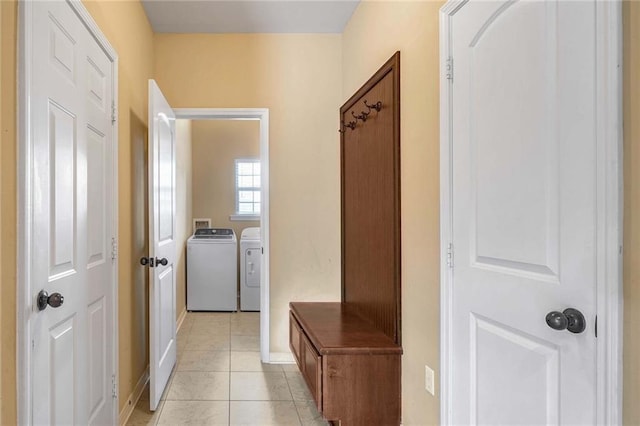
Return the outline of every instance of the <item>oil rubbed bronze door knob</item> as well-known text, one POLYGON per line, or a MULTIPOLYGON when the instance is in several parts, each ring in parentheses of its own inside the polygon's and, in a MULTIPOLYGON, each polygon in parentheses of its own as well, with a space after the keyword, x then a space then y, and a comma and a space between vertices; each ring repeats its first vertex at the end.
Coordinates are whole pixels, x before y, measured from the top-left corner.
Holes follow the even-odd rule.
POLYGON ((586 327, 586 321, 582 313, 576 309, 572 308, 567 308, 563 312, 555 311, 550 312, 546 317, 546 321, 547 325, 555 330, 561 331, 565 329, 572 333, 577 334, 582 333, 586 327))
POLYGON ((64 297, 59 293, 54 293, 50 295, 44 290, 41 290, 38 295, 37 302, 38 310, 41 311, 47 308, 47 306, 51 306, 53 308, 57 308, 61 306, 64 302, 64 297))

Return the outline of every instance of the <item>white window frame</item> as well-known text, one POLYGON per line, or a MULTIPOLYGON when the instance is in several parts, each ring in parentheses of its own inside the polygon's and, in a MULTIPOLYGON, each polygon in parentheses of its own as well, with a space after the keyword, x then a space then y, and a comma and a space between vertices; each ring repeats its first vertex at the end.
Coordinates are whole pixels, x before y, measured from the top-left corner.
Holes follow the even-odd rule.
MULTIPOLYGON (((235 210, 234 214, 230 215, 230 220, 235 221, 248 221, 259 220, 260 216, 260 212, 244 213, 239 211, 240 200, 239 193, 241 190, 262 191, 262 181, 260 187, 240 187, 239 182, 238 167, 239 163, 261 163, 260 158, 250 157, 246 157, 244 158, 238 158, 234 160, 235 195, 235 210)), ((261 210, 262 208, 262 196, 259 203, 261 210)))

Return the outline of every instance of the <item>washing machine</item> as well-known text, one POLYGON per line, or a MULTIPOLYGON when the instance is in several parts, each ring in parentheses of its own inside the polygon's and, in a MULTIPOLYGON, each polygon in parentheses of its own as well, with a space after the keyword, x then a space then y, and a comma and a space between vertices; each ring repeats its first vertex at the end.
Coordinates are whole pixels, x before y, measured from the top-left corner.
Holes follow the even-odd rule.
POLYGON ((237 239, 233 229, 208 228, 196 229, 195 234, 187 240, 187 311, 237 311, 237 239))
POLYGON ((240 271, 241 275, 240 282, 240 306, 242 311, 260 311, 260 305, 261 266, 262 256, 262 247, 259 227, 246 228, 242 231, 240 241, 240 271))

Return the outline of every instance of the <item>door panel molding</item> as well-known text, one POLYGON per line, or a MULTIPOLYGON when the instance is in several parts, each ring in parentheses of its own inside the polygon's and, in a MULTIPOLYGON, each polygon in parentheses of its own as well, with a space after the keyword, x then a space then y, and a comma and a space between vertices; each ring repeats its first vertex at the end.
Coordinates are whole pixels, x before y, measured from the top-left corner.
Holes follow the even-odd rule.
MULTIPOLYGON (((30 113, 31 86, 33 66, 30 59, 34 53, 34 48, 31 31, 33 23, 33 2, 29 0, 19 0, 18 5, 18 98, 17 173, 18 185, 17 264, 16 321, 17 335, 16 350, 17 420, 18 424, 32 424, 32 373, 31 322, 35 311, 34 288, 40 283, 32 283, 30 274, 32 244, 33 204, 34 188, 29 176, 33 166, 33 151, 31 145, 31 130, 32 120, 30 113)), ((77 16, 109 60, 109 64, 113 79, 113 85, 103 90, 110 90, 114 105, 118 105, 118 55, 84 5, 81 0, 65 0, 71 9, 77 16)), ((112 235, 109 236, 115 249, 118 234, 118 122, 116 119, 112 126, 112 137, 109 143, 111 150, 111 163, 112 201, 109 217, 104 219, 111 222, 112 235)), ((118 260, 116 256, 111 265, 112 272, 111 295, 113 299, 111 313, 113 334, 111 375, 117 380, 118 368, 118 260)), ((119 402, 116 394, 114 398, 112 418, 116 422, 118 418, 119 402)))
MULTIPOLYGON (((621 71, 622 51, 622 8, 620 0, 607 2, 596 2, 596 25, 597 29, 596 76, 597 201, 597 314, 598 318, 596 408, 597 424, 622 424, 622 313, 623 308, 622 283, 622 79, 621 71)), ((454 62, 452 55, 452 17, 470 0, 450 0, 440 10, 440 188, 441 287, 440 366, 441 371, 440 392, 440 422, 444 425, 452 424, 452 375, 453 275, 454 253, 451 244, 453 240, 453 215, 452 204, 453 177, 452 171, 453 150, 452 133, 453 97, 452 82, 455 77, 454 62)))

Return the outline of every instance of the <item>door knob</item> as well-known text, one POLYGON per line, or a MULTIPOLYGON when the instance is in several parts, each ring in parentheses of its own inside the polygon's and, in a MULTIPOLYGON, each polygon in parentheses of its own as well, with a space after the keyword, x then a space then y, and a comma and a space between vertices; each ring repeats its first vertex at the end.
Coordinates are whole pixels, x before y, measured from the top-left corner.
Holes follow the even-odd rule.
POLYGON ((37 297, 37 302, 38 310, 40 311, 45 310, 47 306, 51 306, 53 308, 57 308, 61 306, 64 302, 64 297, 59 293, 54 293, 50 295, 44 290, 41 290, 37 297))
POLYGON ((546 322, 548 326, 556 330, 564 330, 566 329, 571 332, 577 334, 582 333, 586 327, 586 321, 583 315, 579 310, 573 308, 569 308, 561 312, 557 311, 553 311, 547 314, 546 318, 546 322))
POLYGON ((142 257, 140 260, 140 264, 144 266, 148 265, 153 268, 154 267, 160 265, 165 266, 168 264, 168 260, 165 258, 160 259, 151 257, 152 258, 142 257))

